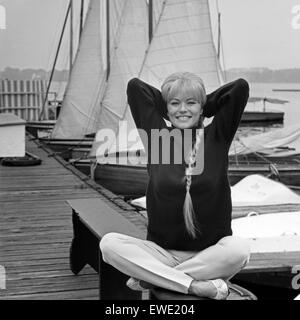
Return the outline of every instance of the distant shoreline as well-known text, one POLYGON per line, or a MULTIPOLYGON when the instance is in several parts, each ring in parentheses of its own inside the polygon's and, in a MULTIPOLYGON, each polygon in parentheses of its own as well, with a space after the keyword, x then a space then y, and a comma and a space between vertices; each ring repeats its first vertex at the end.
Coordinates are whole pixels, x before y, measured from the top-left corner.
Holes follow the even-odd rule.
POLYGON ((229 69, 226 73, 226 80, 229 81, 236 79, 240 77, 245 78, 248 82, 253 83, 295 83, 300 84, 300 68, 290 69, 285 69, 273 70, 266 68, 248 68, 250 69, 243 68, 236 68, 234 69, 229 69))
MULTIPOLYGON (((245 78, 248 82, 255 83, 300 83, 300 68, 288 69, 282 69, 274 70, 266 68, 234 68, 226 71, 225 75, 226 77, 226 82, 239 78, 245 78)), ((2 71, 0 71, 0 79, 17 80, 30 80, 37 79, 48 80, 51 72, 41 69, 22 69, 7 67, 2 71)), ((53 77, 53 81, 58 82, 64 81, 68 81, 69 74, 68 70, 56 70, 53 77)))

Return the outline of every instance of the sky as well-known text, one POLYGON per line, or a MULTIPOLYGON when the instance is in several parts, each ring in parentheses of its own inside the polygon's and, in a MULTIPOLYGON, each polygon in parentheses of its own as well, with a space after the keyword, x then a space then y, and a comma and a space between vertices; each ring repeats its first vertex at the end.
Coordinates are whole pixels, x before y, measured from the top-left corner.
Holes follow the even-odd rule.
MULTIPOLYGON (((238 67, 268 67, 273 69, 292 68, 300 68, 300 0, 219 0, 219 9, 221 13, 221 29, 224 52, 225 65, 229 68, 238 67), (298 14, 291 13, 296 6, 298 14)), ((210 0, 211 10, 214 13, 216 0, 210 0)), ((213 21, 212 25, 217 25, 213 21)))
MULTIPOLYGON (((211 11, 212 25, 215 37, 217 32, 216 7, 217 1, 221 15, 221 28, 223 48, 223 55, 226 69, 232 68, 267 67, 272 69, 295 68, 300 68, 300 0, 209 0, 211 11)), ((0 0, 0 71, 7 66, 21 68, 42 68, 47 70, 51 69, 53 61, 69 0, 0 0), (3 11, 4 7, 6 20, 5 29, 3 27, 3 11)), ((66 35, 62 46, 63 50, 57 65, 58 69, 68 68, 68 38, 68 29, 66 35)), ((75 5, 75 13, 74 23, 78 29, 79 21, 79 13, 80 0, 73 0, 75 5)), ((75 28, 75 35, 79 32, 75 28)))

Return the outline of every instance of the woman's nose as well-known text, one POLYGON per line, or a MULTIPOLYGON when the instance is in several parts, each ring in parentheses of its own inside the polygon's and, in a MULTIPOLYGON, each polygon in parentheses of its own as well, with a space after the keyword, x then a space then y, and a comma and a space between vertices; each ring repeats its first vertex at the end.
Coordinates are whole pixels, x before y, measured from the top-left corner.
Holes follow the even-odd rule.
POLYGON ((182 102, 179 107, 179 111, 181 112, 185 112, 187 110, 186 105, 184 102, 182 102))

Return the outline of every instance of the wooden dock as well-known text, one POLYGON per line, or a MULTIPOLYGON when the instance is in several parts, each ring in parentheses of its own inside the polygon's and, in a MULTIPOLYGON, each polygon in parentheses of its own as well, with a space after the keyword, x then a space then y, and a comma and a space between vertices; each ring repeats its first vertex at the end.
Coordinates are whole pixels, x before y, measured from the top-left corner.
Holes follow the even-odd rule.
MULTIPOLYGON (((132 207, 116 196, 102 187, 92 182, 84 175, 58 157, 52 157, 49 150, 32 141, 27 138, 26 145, 27 151, 39 156, 43 161, 42 165, 34 167, 8 167, 0 166, 0 272, 4 267, 6 274, 6 289, 0 288, 0 300, 7 299, 98 299, 99 287, 99 278, 96 272, 90 267, 86 267, 77 277, 70 271, 69 262, 69 250, 73 234, 71 209, 65 200, 78 199, 83 199, 99 197, 106 203, 146 233, 146 218, 135 212, 132 207)), ((252 255, 249 265, 235 278, 238 280, 292 289, 292 279, 296 276, 292 272, 293 267, 300 264, 300 251, 290 252, 257 253, 252 255)))
POLYGON ((29 167, 5 167, 0 165, 0 265, 6 274, 6 289, 0 290, 0 300, 7 299, 98 299, 98 275, 92 268, 86 267, 77 277, 70 271, 69 262, 69 250, 73 234, 71 209, 65 201, 71 199, 100 197, 111 206, 117 210, 123 210, 122 206, 127 206, 119 198, 99 186, 95 188, 88 182, 83 181, 84 177, 82 174, 75 175, 73 171, 63 166, 64 162, 57 158, 50 157, 47 149, 40 148, 38 144, 27 137, 26 144, 26 151, 31 152, 42 159, 42 165, 29 167))

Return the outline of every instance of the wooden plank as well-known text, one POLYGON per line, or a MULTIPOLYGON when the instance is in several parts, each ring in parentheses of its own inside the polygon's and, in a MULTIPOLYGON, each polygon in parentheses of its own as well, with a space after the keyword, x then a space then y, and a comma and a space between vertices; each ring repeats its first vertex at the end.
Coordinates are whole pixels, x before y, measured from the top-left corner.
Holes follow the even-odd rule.
POLYGON ((93 232, 101 237, 105 234, 109 232, 117 232, 122 233, 143 239, 145 238, 145 233, 140 230, 117 212, 103 202, 102 199, 96 198, 91 199, 83 199, 69 200, 68 203, 72 208, 79 216, 79 217, 84 224, 90 228, 93 232))
POLYGON ((71 272, 66 276, 59 275, 52 278, 46 277, 22 279, 22 281, 16 280, 11 280, 7 282, 7 288, 14 288, 12 289, 20 288, 24 288, 24 291, 28 292, 32 292, 34 286, 43 288, 45 285, 56 286, 60 284, 68 284, 72 285, 78 283, 81 287, 85 283, 94 282, 91 286, 89 286, 94 288, 98 285, 96 280, 96 284, 94 281, 97 276, 97 273, 91 274, 82 274, 75 276, 71 272))
MULTIPOLYGON (((22 294, 26 294, 47 293, 61 291, 64 289, 64 291, 76 290, 89 289, 97 289, 97 277, 95 274, 89 281, 85 280, 81 280, 72 276, 72 281, 67 282, 63 282, 53 283, 52 281, 44 284, 45 285, 34 285, 32 284, 27 286, 21 287, 7 287, 6 294, 0 293, 0 297, 5 295, 5 296, 18 294, 18 295, 22 294)), ((23 279, 22 283, 25 281, 23 279)))
MULTIPOLYGON (((24 235, 29 236, 33 236, 38 235, 40 236, 44 234, 45 235, 50 235, 54 237, 56 236, 59 237, 62 235, 65 236, 65 235, 69 235, 71 239, 71 229, 67 231, 65 229, 63 230, 58 230, 60 231, 53 229, 55 230, 47 231, 41 231, 33 233, 32 231, 30 232, 23 233, 13 232, 12 231, 11 236, 16 237, 23 237, 24 235)), ((2 238, 6 238, 7 235, 4 235, 0 234, 0 242, 2 238)))
POLYGON ((27 294, 20 295, 18 294, 0 298, 2 300, 69 300, 67 299, 76 300, 86 300, 84 299, 93 300, 98 300, 99 290, 97 289, 89 289, 87 290, 83 290, 57 291, 53 293, 49 293, 27 294))
POLYGON ((25 261, 27 260, 6 261, 5 264, 5 266, 6 268, 13 267, 11 268, 15 267, 17 268, 21 266, 42 266, 55 265, 59 265, 63 264, 68 263, 68 260, 65 259, 65 257, 56 257, 52 259, 43 259, 31 260, 25 261))
MULTIPOLYGON (((12 267, 5 267, 8 275, 8 280, 18 280, 32 278, 50 278, 58 276, 73 276, 68 263, 64 263, 60 264, 44 265, 33 266, 35 265, 25 266, 20 266, 15 269, 12 267)), ((87 267, 82 270, 81 275, 94 275, 96 274, 94 270, 87 267)))
POLYGON ((57 249, 57 247, 66 249, 70 247, 70 245, 69 241, 61 242, 63 241, 58 241, 51 243, 38 243, 40 242, 32 243, 27 243, 27 244, 20 241, 19 243, 14 243, 10 245, 8 244, 5 245, 0 247, 2 253, 7 254, 11 252, 11 251, 15 252, 23 250, 24 251, 29 250, 33 251, 42 248, 43 248, 44 251, 46 247, 47 249, 48 250, 57 249))
MULTIPOLYGON (((62 258, 66 259, 67 262, 69 258, 69 252, 52 252, 52 253, 34 254, 30 254, 22 256, 22 261, 36 260, 43 259, 49 259, 47 260, 53 259, 62 258)), ((1 264, 5 266, 7 262, 12 261, 19 261, 20 259, 20 257, 16 255, 12 256, 7 256, 6 255, 5 260, 1 258, 0 263, 1 264)))
POLYGON ((68 234, 64 237, 60 237, 58 240, 56 237, 47 238, 46 239, 44 235, 38 238, 36 237, 32 239, 32 237, 21 237, 18 239, 11 239, 11 237, 1 239, 0 249, 4 248, 17 247, 18 245, 23 246, 27 246, 27 245, 31 246, 38 245, 48 245, 65 243, 70 244, 70 235, 68 234))
POLYGON ((56 246, 58 247, 48 248, 43 247, 32 249, 33 248, 27 249, 15 249, 17 250, 4 251, 2 254, 2 258, 1 256, 0 261, 5 259, 5 260, 10 258, 16 256, 20 259, 26 259, 28 255, 29 256, 38 255, 40 256, 45 253, 49 256, 53 255, 54 254, 66 254, 68 257, 69 251, 69 246, 56 246))

